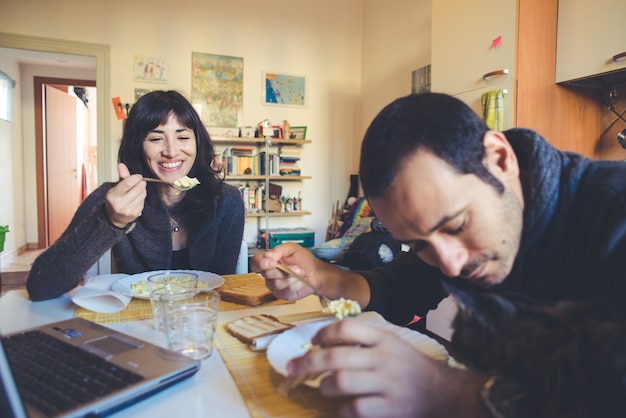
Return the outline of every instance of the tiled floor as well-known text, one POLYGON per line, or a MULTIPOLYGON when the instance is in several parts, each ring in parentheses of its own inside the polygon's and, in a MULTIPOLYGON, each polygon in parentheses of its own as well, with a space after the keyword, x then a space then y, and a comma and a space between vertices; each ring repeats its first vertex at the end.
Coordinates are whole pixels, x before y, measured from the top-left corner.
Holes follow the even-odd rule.
POLYGON ((16 258, 8 264, 2 267, 0 271, 0 294, 3 294, 9 290, 23 289, 26 281, 26 278, 34 260, 43 250, 29 250, 16 258))

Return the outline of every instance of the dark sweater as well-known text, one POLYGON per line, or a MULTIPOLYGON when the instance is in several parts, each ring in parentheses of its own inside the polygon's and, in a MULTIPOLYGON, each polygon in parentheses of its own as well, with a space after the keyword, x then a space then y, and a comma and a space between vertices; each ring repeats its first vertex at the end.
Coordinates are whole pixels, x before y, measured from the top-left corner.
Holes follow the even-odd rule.
MULTIPOLYGON (((135 228, 128 234, 122 229, 116 227, 107 220, 104 210, 105 194, 114 184, 106 183, 90 194, 80 206, 70 224, 58 240, 36 259, 28 276, 27 287, 30 298, 35 301, 57 297, 77 286, 87 270, 110 248, 120 273, 134 274, 141 272, 171 268, 172 252, 172 233, 169 214, 164 204, 156 193, 148 193, 142 215, 137 219, 135 228)), ((224 184, 221 205, 215 198, 213 207, 215 215, 195 222, 191 229, 188 248, 190 268, 220 274, 233 274, 235 270, 244 229, 245 211, 240 192, 232 185, 224 184)))
MULTIPOLYGON (((495 291, 512 292, 543 301, 569 299, 576 300, 612 294, 626 294, 626 163, 613 161, 594 161, 577 154, 558 151, 535 132, 524 129, 513 129, 505 132, 515 151, 522 169, 528 177, 528 183, 524 188, 525 204, 521 244, 511 273, 500 285, 493 287, 495 291)), ((445 295, 440 280, 457 280, 446 278, 437 269, 425 264, 415 255, 404 253, 379 270, 359 272, 368 280, 371 290, 371 300, 367 309, 379 312, 395 324, 406 324, 413 319, 414 314, 423 315, 438 304, 445 295)))

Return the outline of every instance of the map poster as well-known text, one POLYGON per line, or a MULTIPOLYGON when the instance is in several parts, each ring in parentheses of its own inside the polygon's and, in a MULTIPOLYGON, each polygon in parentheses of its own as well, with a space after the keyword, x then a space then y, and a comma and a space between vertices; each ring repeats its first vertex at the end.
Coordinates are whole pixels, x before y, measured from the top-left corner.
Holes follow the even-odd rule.
POLYGON ((264 93, 264 104, 302 107, 306 107, 306 78, 302 76, 291 75, 275 73, 264 73, 263 79, 265 84, 264 93))
POLYGON ((192 52, 192 78, 191 101, 206 126, 217 127, 229 127, 236 128, 243 125, 243 58, 192 52))

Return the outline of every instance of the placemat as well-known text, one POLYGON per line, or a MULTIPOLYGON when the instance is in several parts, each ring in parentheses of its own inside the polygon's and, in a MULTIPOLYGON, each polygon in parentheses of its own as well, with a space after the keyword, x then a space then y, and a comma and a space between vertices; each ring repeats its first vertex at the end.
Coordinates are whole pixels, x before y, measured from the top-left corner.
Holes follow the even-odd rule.
MULTIPOLYGON (((133 298, 126 308, 116 313, 100 313, 88 310, 78 306, 75 312, 75 316, 103 324, 150 319, 154 318, 150 302, 151 301, 137 298, 133 298)), ((256 273, 224 275, 225 283, 215 290, 219 291, 232 288, 251 283, 264 283, 264 278, 256 273)), ((226 301, 220 301, 220 311, 229 311, 250 308, 250 306, 226 301)), ((254 307, 280 305, 292 303, 294 302, 278 299, 254 307)))
MULTIPOLYGON (((226 322, 218 323, 218 329, 216 335, 216 346, 235 382, 252 417, 332 417, 337 415, 338 400, 324 397, 316 389, 301 385, 290 391, 289 398, 284 397, 278 393, 277 386, 285 378, 275 371, 267 360, 265 351, 257 352, 252 350, 246 345, 228 333, 225 328, 226 322)), ((329 316, 320 311, 280 316, 279 319, 284 322, 295 322, 329 316)))

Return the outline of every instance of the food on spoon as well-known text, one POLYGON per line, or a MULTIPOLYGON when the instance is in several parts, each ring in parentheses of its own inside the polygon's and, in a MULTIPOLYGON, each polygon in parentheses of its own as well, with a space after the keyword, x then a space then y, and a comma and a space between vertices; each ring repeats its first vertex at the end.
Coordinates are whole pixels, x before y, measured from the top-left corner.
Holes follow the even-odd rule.
POLYGON ((177 189, 181 189, 188 190, 200 184, 199 180, 196 179, 198 178, 191 178, 187 176, 183 176, 183 177, 177 179, 173 182, 173 186, 177 188, 177 189))
POLYGON ((361 313, 361 308, 358 302, 350 299, 346 299, 342 298, 335 300, 330 301, 326 307, 321 312, 333 314, 339 319, 342 319, 347 316, 352 316, 357 315, 361 313))

